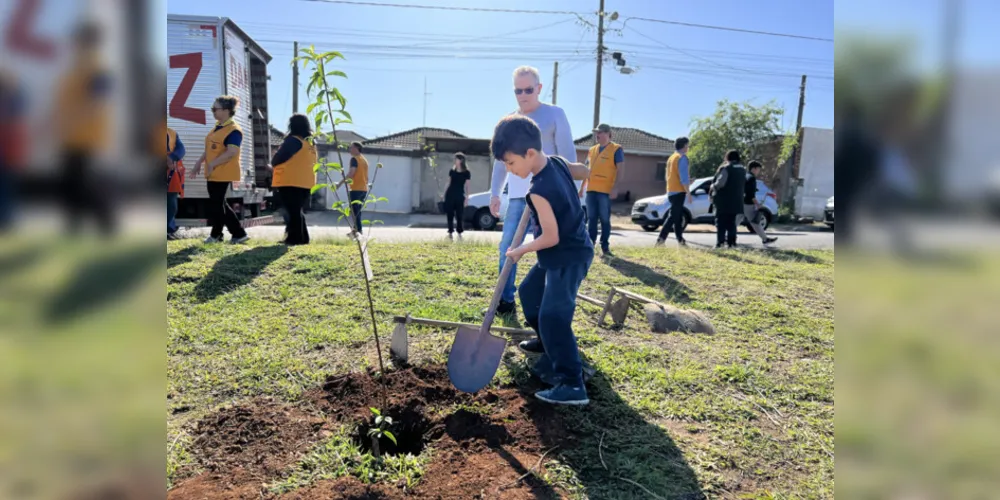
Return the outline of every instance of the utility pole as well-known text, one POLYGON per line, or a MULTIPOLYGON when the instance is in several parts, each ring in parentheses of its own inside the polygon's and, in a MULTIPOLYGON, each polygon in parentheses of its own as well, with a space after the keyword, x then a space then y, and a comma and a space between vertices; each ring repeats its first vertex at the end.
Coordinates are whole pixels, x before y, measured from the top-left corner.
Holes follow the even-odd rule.
MULTIPOLYGON (((788 201, 789 197, 794 196, 794 190, 792 186, 792 173, 797 170, 797 164, 799 145, 796 145, 792 152, 791 162, 787 168, 783 169, 782 182, 782 192, 783 190, 782 204, 788 201)), ((805 95, 807 75, 802 75, 801 79, 800 92, 796 125, 794 132, 798 139, 802 126, 802 121, 805 102, 805 95)))
MULTIPOLYGON (((293 113, 298 113, 298 95, 299 85, 298 81, 299 75, 299 65, 297 62, 293 64, 292 87, 293 85, 292 94, 292 101, 293 113)), ((298 43, 296 40, 293 44, 293 58, 298 56, 298 43)))
POLYGON ((602 77, 602 67, 604 51, 603 43, 604 29, 604 14, 605 0, 600 0, 598 27, 597 60, 596 77, 596 84, 594 102, 594 106, 593 129, 598 126, 600 119, 601 93, 602 77))
POLYGON ((552 87, 552 103, 553 105, 557 104, 557 93, 558 71, 558 60, 554 64, 553 80, 552 87))
POLYGON ((423 112, 423 126, 426 127, 427 103, 427 98, 430 94, 427 90, 427 79, 425 75, 424 82, 424 98, 423 105, 424 103, 423 112))

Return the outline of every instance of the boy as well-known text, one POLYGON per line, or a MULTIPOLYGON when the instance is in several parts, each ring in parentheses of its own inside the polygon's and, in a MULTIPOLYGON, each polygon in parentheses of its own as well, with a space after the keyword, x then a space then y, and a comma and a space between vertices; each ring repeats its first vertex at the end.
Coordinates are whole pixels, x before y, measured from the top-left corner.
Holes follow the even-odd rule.
POLYGON ((548 156, 543 153, 540 128, 531 119, 521 115, 510 115, 499 122, 495 129, 491 145, 494 158, 505 163, 508 172, 522 178, 533 177, 525 200, 531 211, 534 230, 534 241, 506 251, 506 257, 516 262, 527 252, 537 252, 538 263, 527 273, 518 290, 526 322, 539 334, 539 338, 522 342, 519 348, 530 353, 544 353, 532 371, 553 388, 535 393, 539 399, 552 404, 585 405, 589 403, 583 380, 582 364, 572 326, 577 292, 588 271, 594 256, 594 248, 586 228, 584 214, 574 181, 588 179, 589 169, 581 163, 569 163, 559 156, 548 156))
POLYGON ((749 161, 744 190, 743 215, 737 217, 737 228, 741 223, 741 218, 745 218, 750 227, 761 239, 764 245, 768 245, 777 241, 777 237, 768 237, 766 233, 761 227, 759 223, 759 216, 760 204, 757 198, 757 177, 760 173, 762 169, 762 164, 755 160, 750 162, 749 161))

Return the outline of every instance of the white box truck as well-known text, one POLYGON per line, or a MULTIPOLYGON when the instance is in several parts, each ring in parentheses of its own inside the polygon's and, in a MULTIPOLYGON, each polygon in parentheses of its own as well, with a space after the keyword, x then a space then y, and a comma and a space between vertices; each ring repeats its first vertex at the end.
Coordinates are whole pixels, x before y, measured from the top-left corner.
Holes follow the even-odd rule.
MULTIPOLYGON (((232 95, 241 100, 234 120, 242 128, 244 136, 241 148, 241 180, 232 183, 228 198, 238 215, 259 216, 262 203, 268 194, 269 174, 266 167, 270 159, 270 140, 267 99, 267 65, 273 58, 229 18, 179 15, 170 14, 167 18, 167 49, 169 58, 167 78, 167 94, 168 126, 177 132, 186 148, 185 165, 189 173, 203 152, 205 137, 215 125, 210 109, 217 96, 232 95)), ((185 182, 185 195, 180 202, 178 218, 205 218, 208 194, 203 170, 197 178, 185 182)))

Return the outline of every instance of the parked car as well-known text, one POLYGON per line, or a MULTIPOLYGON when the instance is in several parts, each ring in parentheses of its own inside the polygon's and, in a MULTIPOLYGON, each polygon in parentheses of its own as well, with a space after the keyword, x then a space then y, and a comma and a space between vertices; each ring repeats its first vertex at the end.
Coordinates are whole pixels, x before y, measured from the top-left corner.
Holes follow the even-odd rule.
MULTIPOLYGON (((690 185, 690 189, 692 196, 692 202, 685 201, 682 223, 684 227, 693 222, 704 223, 713 223, 715 217, 709 195, 713 177, 695 179, 690 185)), ((638 200, 633 206, 631 216, 633 223, 640 225, 644 230, 650 232, 658 230, 669 217, 670 207, 667 194, 638 200)), ((758 190, 757 195, 761 208, 760 224, 764 230, 768 227, 778 212, 778 207, 775 193, 758 178, 757 183, 758 190)), ((751 232, 749 225, 745 220, 743 225, 751 232)))
MULTIPOLYGON (((494 230, 501 221, 490 213, 489 207, 490 191, 470 195, 468 204, 464 210, 465 221, 470 223, 474 229, 487 231, 494 230)), ((500 215, 506 213, 508 201, 507 190, 506 185, 501 198, 501 202, 500 215)), ((582 185, 582 181, 576 181, 577 191, 582 185)), ((584 197, 580 197, 581 204, 584 204, 584 197)))
POLYGON ((825 206, 824 213, 824 221, 826 225, 832 229, 834 229, 834 198, 832 195, 827 201, 825 206))

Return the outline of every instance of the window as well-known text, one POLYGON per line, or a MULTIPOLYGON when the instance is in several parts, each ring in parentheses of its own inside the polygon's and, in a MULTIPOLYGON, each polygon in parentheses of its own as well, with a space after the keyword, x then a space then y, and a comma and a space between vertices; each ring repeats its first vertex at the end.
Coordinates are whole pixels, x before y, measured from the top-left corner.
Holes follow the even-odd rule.
POLYGON ((666 181, 666 162, 658 162, 656 165, 656 172, 654 180, 659 181, 666 181))

